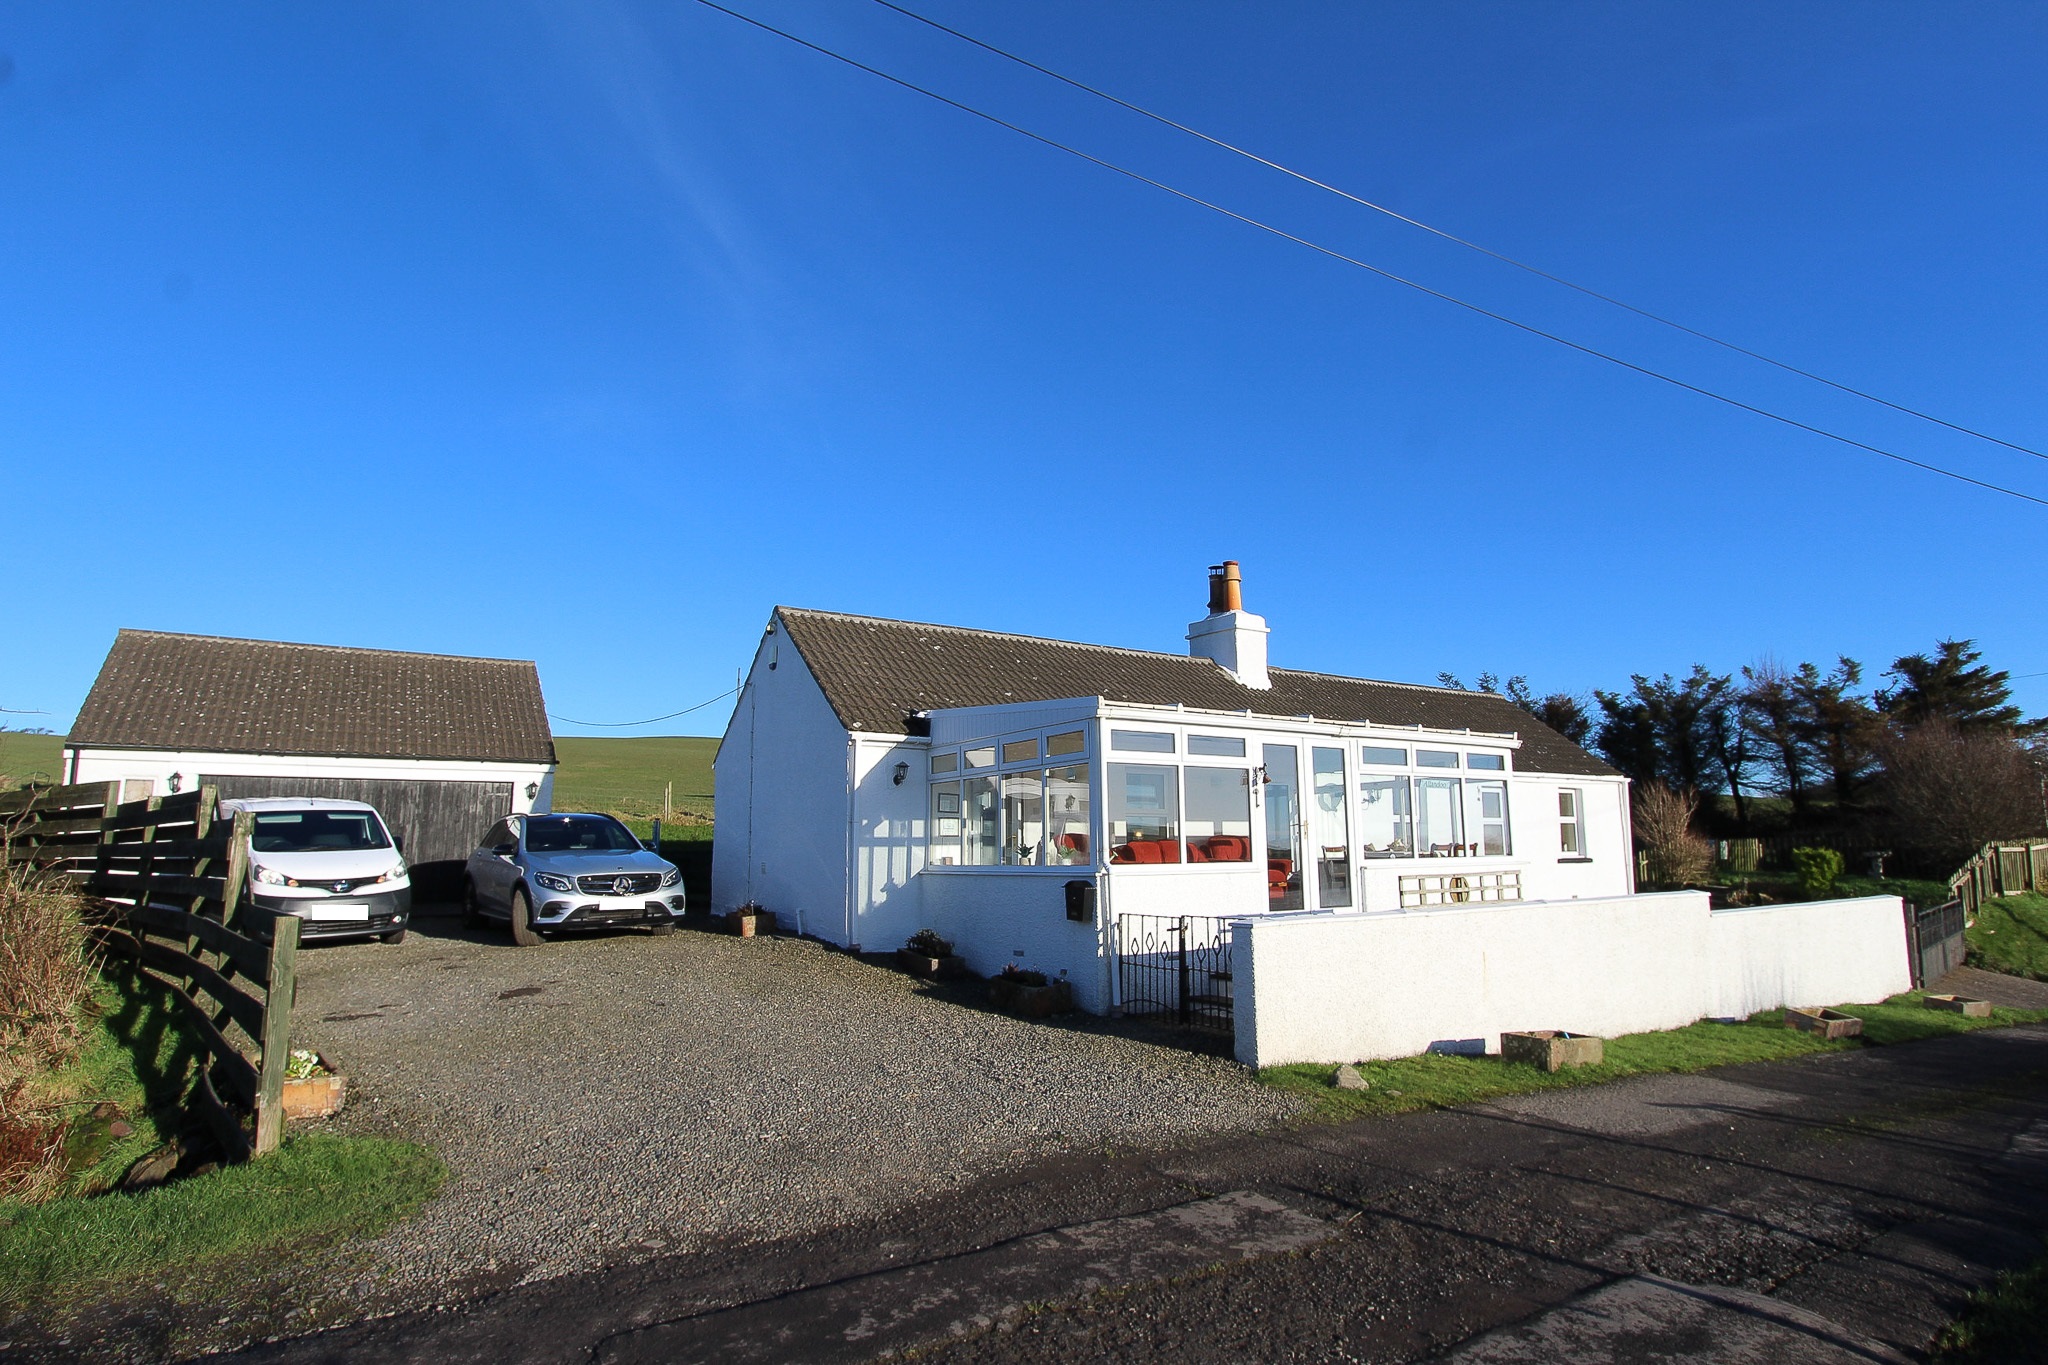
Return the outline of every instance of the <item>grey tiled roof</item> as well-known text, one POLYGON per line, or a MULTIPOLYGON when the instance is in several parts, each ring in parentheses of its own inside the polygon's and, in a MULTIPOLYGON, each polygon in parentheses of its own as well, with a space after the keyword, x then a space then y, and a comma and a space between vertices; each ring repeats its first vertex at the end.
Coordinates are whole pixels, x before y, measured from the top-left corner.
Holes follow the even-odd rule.
POLYGON ((1089 696, 1118 701, 1295 717, 1518 734, 1523 742, 1514 763, 1518 770, 1573 775, 1613 775, 1615 771, 1504 698, 1491 694, 1270 668, 1271 690, 1249 689, 1208 659, 784 607, 776 614, 846 728, 898 735, 909 731, 908 717, 919 711, 1089 696))
POLYGON ((117 639, 67 738, 74 745, 225 752, 554 763, 555 757, 536 668, 531 662, 211 637, 123 629, 117 639))

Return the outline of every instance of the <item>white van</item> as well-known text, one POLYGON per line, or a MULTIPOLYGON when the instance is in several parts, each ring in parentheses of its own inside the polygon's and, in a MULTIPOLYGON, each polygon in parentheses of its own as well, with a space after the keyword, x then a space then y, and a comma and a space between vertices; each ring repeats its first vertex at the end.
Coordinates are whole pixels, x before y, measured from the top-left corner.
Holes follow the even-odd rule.
POLYGON ((254 818, 248 860, 249 893, 258 907, 300 917, 300 940, 375 936, 390 944, 405 938, 411 907, 411 883, 403 853, 373 806, 354 800, 281 797, 223 800, 220 805, 224 818, 246 810, 254 818))

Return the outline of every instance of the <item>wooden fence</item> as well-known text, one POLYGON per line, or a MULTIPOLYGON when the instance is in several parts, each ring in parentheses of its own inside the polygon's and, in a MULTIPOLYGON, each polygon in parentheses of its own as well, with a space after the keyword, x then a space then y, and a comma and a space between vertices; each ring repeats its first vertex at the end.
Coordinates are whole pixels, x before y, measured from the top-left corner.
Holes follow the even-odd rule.
POLYGON ((250 816, 220 821, 214 788, 120 804, 116 783, 94 783, 0 796, 0 824, 10 858, 65 877, 95 902, 98 935, 105 950, 130 958, 177 999, 187 1024, 205 1053, 193 1100, 233 1161, 275 1150, 283 1136, 281 1100, 287 1063, 299 921, 243 902, 250 816))
POLYGON ((1948 880, 1951 896, 1962 903, 1967 913, 1974 914, 1982 901, 1994 897, 2048 889, 2048 841, 2028 840, 1988 843, 1948 880))

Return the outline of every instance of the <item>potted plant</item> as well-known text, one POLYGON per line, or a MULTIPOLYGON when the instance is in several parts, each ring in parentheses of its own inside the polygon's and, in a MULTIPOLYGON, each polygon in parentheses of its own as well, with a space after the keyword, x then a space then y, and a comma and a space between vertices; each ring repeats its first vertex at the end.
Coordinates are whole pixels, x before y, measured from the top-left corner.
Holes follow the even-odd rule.
POLYGON ((774 933, 775 927, 775 914, 753 902, 748 902, 738 907, 728 915, 728 925, 732 932, 743 938, 774 933))
POLYGON ((294 1119, 325 1118, 337 1112, 344 1102, 347 1085, 347 1076, 337 1073, 325 1057, 308 1049, 293 1049, 287 1060, 280 1104, 285 1117, 294 1119))
POLYGON ((952 977, 965 974, 964 959, 954 953, 952 943, 942 938, 933 930, 925 928, 913 935, 897 953, 898 964, 912 975, 927 978, 952 977))
POLYGON ((1019 968, 1012 964, 991 981, 991 1000, 1000 1008, 1026 1018, 1039 1018, 1072 1010, 1071 989, 1066 980, 1049 980, 1042 972, 1019 968))

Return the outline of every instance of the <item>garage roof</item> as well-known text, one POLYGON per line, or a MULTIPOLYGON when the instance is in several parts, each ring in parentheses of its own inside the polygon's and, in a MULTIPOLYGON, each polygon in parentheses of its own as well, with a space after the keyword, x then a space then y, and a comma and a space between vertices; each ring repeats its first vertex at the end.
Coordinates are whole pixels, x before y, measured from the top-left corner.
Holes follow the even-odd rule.
POLYGON ((252 640, 122 629, 66 740, 70 745, 217 752, 555 763, 555 755, 536 668, 532 662, 252 640))
POLYGON ((1351 722, 1517 734, 1522 742, 1514 763, 1519 771, 1611 776, 1614 770, 1501 695, 1273 668, 1270 690, 1252 689, 1206 658, 784 607, 776 613, 846 729, 893 734, 912 733, 911 716, 921 711, 1089 696, 1127 702, 1351 722))

